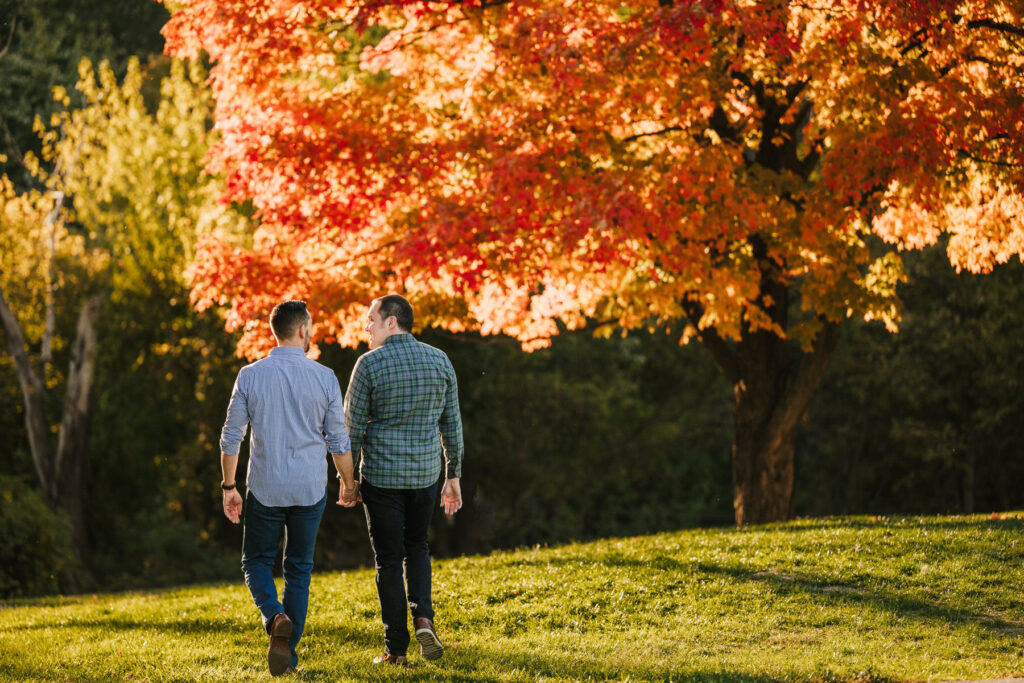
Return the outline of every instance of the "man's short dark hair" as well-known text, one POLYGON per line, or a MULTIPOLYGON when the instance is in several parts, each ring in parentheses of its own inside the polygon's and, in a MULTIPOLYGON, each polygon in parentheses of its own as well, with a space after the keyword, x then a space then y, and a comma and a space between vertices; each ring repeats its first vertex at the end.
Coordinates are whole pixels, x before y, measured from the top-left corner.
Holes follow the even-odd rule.
POLYGON ((277 304, 270 314, 270 325, 275 336, 280 340, 291 339, 297 332, 310 318, 305 301, 290 300, 277 304))
POLYGON ((414 321, 413 309, 408 301, 402 296, 395 294, 390 294, 376 300, 380 302, 379 313, 382 321, 392 316, 396 317, 398 327, 405 332, 411 332, 413 327, 414 321))

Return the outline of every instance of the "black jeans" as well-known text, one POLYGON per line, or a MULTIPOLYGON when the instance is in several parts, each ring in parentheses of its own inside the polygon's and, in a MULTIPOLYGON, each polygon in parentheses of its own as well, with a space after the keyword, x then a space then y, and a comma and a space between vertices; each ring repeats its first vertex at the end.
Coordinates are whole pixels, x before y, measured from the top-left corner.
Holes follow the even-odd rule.
POLYGON ((385 633, 386 651, 396 656, 405 656, 410 640, 406 602, 414 618, 434 619, 431 601, 431 567, 427 536, 437 493, 437 484, 421 489, 398 489, 378 488, 364 480, 360 487, 371 545, 375 555, 376 583, 385 633))

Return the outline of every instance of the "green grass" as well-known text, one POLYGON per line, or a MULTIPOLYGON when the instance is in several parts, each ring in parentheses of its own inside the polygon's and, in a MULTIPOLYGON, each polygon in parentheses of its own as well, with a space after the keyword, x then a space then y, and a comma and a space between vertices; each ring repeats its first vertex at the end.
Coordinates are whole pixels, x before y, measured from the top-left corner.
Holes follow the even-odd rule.
MULTIPOLYGON (((379 670, 369 662, 383 645, 371 570, 314 575, 307 632, 300 647, 300 670, 290 681, 374 680, 515 681, 565 680, 882 681, 940 681, 1024 675, 1024 513, 1003 518, 973 517, 808 520, 777 526, 688 531, 434 562, 434 593, 439 633, 448 648, 440 663, 427 664, 411 649, 409 671, 379 670)), ((0 676, 7 680, 266 681, 265 638, 242 580, 233 584, 148 592, 18 601, 0 608, 0 676)))

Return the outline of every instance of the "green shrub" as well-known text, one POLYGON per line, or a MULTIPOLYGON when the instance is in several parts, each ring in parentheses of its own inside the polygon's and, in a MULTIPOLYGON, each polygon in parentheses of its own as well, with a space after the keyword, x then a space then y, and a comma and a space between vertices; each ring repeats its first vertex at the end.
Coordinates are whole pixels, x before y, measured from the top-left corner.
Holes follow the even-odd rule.
POLYGON ((5 598, 53 593, 59 590, 58 579, 62 571, 70 567, 72 560, 69 529, 63 517, 51 509, 37 491, 18 478, 0 476, 0 596, 5 598))
POLYGON ((237 552, 229 552, 216 547, 196 525, 162 505, 157 505, 151 510, 145 510, 133 515, 125 515, 112 521, 104 538, 97 539, 94 560, 97 575, 104 586, 119 590, 225 580, 239 577, 240 546, 237 552))

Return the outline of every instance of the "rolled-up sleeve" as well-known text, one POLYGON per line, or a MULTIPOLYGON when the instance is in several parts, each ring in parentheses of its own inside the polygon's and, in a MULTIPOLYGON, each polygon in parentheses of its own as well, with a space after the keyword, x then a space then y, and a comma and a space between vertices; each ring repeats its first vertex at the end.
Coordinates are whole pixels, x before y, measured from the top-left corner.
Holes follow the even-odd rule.
POLYGON ((228 455, 238 455, 241 442, 245 435, 250 419, 248 410, 247 383, 247 373, 242 370, 237 376, 230 399, 225 422, 221 432, 220 445, 221 453, 228 455))
POLYGON ((461 477, 461 467, 464 451, 462 422, 459 408, 457 379, 454 369, 449 361, 446 368, 447 384, 444 408, 438 422, 444 456, 446 464, 446 478, 461 477))
POLYGON ((339 383, 332 373, 332 380, 329 384, 328 395, 328 404, 323 427, 328 446, 329 453, 342 454, 350 450, 351 444, 345 422, 344 406, 339 383))

